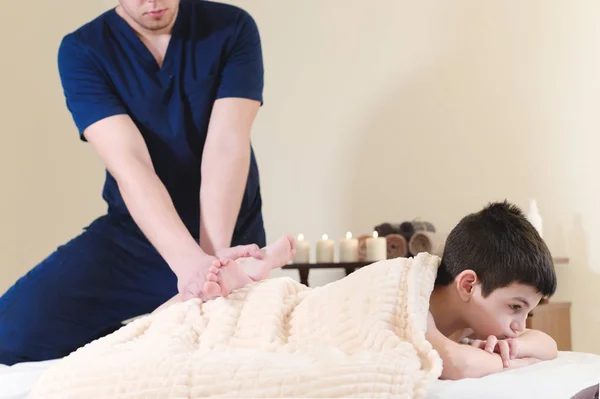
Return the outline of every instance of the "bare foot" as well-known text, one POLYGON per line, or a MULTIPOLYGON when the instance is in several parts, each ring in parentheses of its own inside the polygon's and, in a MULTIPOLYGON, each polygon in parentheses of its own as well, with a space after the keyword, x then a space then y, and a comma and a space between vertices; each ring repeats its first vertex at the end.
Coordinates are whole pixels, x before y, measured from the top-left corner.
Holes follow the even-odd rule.
POLYGON ((207 299, 212 299, 219 296, 226 296, 235 290, 241 288, 250 283, 260 281, 266 279, 272 269, 279 268, 288 263, 295 255, 296 251, 294 238, 289 235, 284 235, 273 244, 262 249, 263 259, 257 259, 253 257, 240 258, 236 261, 230 260, 221 260, 219 264, 211 267, 206 277, 203 292, 207 299))
POLYGON ((244 270, 233 260, 221 260, 220 265, 218 266, 211 266, 207 275, 203 290, 208 299, 212 299, 218 296, 226 296, 235 290, 243 287, 247 284, 253 282, 246 274, 244 270))
POLYGON ((221 289, 218 283, 218 279, 219 271, 220 266, 211 266, 207 274, 206 278, 206 282, 204 283, 203 292, 205 296, 209 298, 213 298, 220 295, 221 289))
POLYGON ((284 235, 274 243, 262 249, 263 254, 263 259, 247 258, 242 258, 237 261, 249 278, 254 281, 260 281, 266 279, 269 275, 271 270, 282 267, 290 261, 295 255, 296 251, 294 238, 289 235, 284 235))

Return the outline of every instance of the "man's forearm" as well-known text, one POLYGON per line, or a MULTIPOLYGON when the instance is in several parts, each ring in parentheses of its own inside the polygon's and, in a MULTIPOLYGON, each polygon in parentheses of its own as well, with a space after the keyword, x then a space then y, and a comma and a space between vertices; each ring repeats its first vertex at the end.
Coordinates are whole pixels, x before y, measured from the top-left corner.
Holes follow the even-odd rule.
POLYGON ((557 344, 553 338, 541 331, 535 330, 526 330, 522 335, 518 337, 519 345, 518 357, 535 358, 542 360, 551 360, 557 357, 558 350, 557 349, 557 344))
POLYGON ((151 166, 141 161, 133 159, 125 170, 128 172, 116 176, 121 194, 131 215, 138 226, 177 275, 186 268, 189 262, 195 260, 202 254, 202 250, 187 229, 179 216, 165 187, 156 174, 151 166))
POLYGON ((214 255, 215 251, 230 247, 234 229, 239 213, 248 176, 250 161, 250 144, 248 140, 240 139, 236 141, 216 139, 207 142, 205 146, 202 164, 202 181, 200 193, 200 244, 203 250, 209 254, 214 255))

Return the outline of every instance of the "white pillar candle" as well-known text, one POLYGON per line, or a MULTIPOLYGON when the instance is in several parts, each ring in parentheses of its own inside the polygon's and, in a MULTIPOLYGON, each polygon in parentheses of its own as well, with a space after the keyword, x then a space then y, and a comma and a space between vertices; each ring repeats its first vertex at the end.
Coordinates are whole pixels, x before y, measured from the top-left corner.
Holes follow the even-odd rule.
POLYGON ((345 239, 340 240, 339 247, 339 252, 340 262, 347 263, 352 263, 358 261, 358 250, 359 244, 357 239, 352 237, 351 232, 348 232, 345 239))
POLYGON ((299 234, 296 243, 296 254, 293 260, 293 263, 298 264, 306 264, 310 263, 310 242, 304 240, 303 234, 299 234))
POLYGON ((387 241, 385 237, 378 237, 378 233, 375 231, 373 233, 373 237, 366 240, 366 260, 370 262, 385 260, 387 259, 387 241))
POLYGON ((316 248, 316 255, 317 263, 334 263, 334 241, 329 239, 328 240, 328 235, 324 234, 321 240, 317 241, 316 248))

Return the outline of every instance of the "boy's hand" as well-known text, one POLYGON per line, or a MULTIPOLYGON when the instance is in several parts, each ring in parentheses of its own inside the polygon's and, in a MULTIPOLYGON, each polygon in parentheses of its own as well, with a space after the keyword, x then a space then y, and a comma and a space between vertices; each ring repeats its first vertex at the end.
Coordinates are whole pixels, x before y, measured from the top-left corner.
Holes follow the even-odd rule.
POLYGON ((477 348, 482 349, 490 353, 499 353, 502 359, 504 368, 509 368, 509 361, 517 358, 519 347, 519 342, 517 338, 511 339, 498 340, 496 336, 490 336, 485 340, 471 340, 469 339, 463 340, 463 342, 477 348))

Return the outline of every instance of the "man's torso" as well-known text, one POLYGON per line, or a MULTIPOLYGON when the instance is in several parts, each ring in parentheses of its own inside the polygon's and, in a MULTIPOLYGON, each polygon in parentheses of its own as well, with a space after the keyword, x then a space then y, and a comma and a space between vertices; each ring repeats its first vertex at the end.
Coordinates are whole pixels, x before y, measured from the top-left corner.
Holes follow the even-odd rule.
MULTIPOLYGON (((213 104, 217 97, 221 75, 237 33, 241 10, 227 5, 197 0, 183 0, 163 62, 160 68, 154 56, 129 25, 113 8, 73 33, 103 73, 143 136, 147 146, 157 174, 168 190, 179 214, 192 234, 197 236, 199 228, 199 195, 202 154, 213 104)), ((249 176, 237 225, 242 225, 250 213, 260 213, 260 193, 257 163, 252 153, 249 176)), ((109 213, 115 216, 129 218, 129 214, 114 179, 108 172, 103 195, 109 206, 109 213)))

